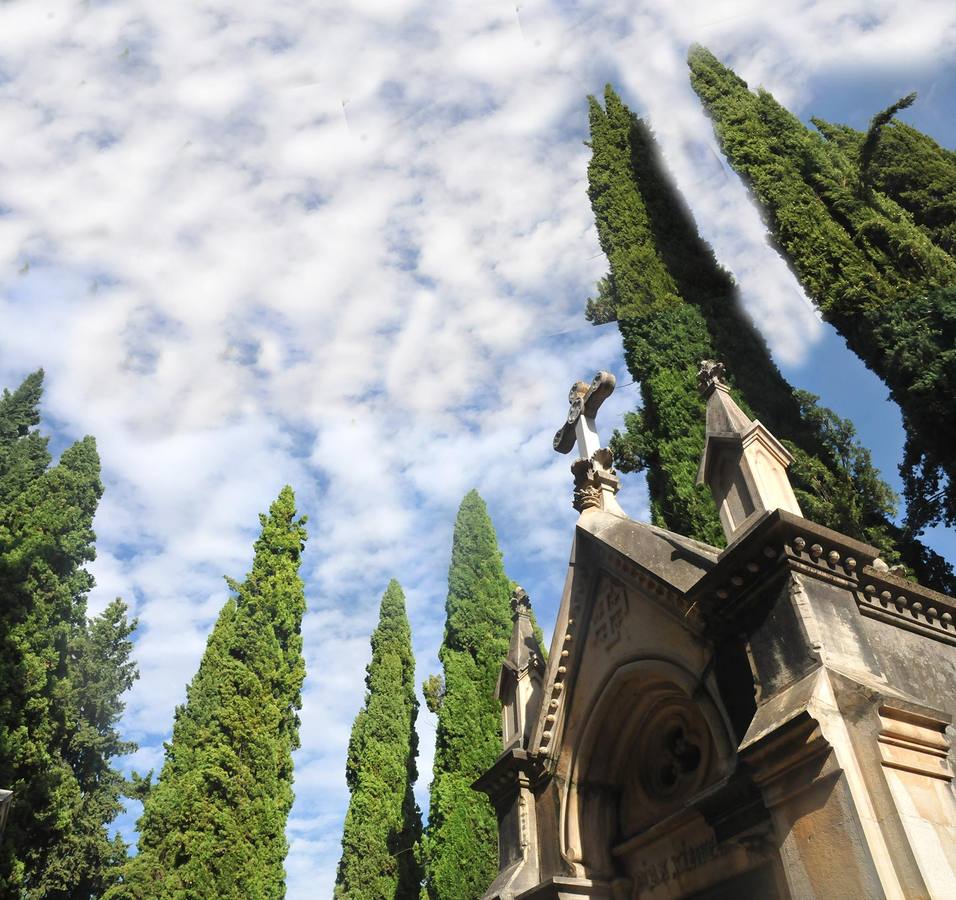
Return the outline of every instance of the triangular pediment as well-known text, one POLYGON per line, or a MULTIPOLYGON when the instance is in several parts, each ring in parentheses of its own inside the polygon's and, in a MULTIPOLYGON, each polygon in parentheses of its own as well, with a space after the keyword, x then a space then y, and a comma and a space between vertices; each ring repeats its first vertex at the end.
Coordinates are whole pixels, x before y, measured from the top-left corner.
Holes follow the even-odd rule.
POLYGON ((555 759, 560 750, 567 711, 573 705, 576 685, 583 665, 598 669, 617 654, 625 653, 641 609, 649 604, 676 630, 699 630, 698 617, 685 595, 717 563, 717 548, 620 516, 596 510, 583 514, 578 523, 547 669, 542 705, 529 749, 555 759), (586 650, 594 659, 585 659, 586 650))

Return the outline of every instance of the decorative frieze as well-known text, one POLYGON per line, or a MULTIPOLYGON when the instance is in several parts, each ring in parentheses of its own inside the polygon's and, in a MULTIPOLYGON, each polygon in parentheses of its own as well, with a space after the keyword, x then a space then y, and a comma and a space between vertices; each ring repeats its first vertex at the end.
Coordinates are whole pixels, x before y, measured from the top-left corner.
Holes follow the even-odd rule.
POLYGON ((570 599, 569 614, 564 624, 564 629, 557 654, 557 660, 551 659, 549 667, 553 672, 550 684, 546 690, 544 712, 539 729, 539 736, 536 748, 537 752, 545 754, 553 750, 553 742, 562 702, 566 702, 566 691, 574 641, 578 628, 579 617, 584 612, 589 568, 582 563, 579 568, 580 579, 570 599))

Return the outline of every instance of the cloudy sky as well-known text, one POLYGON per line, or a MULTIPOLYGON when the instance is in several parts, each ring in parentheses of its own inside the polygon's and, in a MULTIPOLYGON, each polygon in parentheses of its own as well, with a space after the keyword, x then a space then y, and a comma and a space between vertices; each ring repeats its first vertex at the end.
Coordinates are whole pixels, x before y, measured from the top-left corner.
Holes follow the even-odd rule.
MULTIPOLYGON (((289 481, 312 524, 304 568, 309 608, 304 627, 308 669, 288 864, 290 898, 330 895, 345 808, 344 754, 381 593, 392 575, 406 587, 421 678, 436 670, 453 518, 462 495, 475 485, 490 505, 510 575, 527 587, 547 628, 554 613, 573 525, 568 460, 550 450, 571 382, 611 368, 623 385, 601 411, 605 436, 640 399, 623 366, 616 326, 590 327, 581 316, 585 299, 605 269, 586 195, 586 96, 611 81, 633 108, 650 119, 705 234, 741 283, 743 297, 789 378, 855 420, 887 476, 894 479, 901 445, 898 414, 879 385, 818 320, 785 267, 766 246, 763 225, 735 176, 722 163, 686 76, 685 49, 698 40, 796 111, 864 126, 873 113, 914 88, 921 100, 903 117, 954 146, 956 8, 949 2, 722 2, 695 0, 427 4, 408 0, 193 2, 6 0, 0 10, 0 385, 12 386, 41 364, 48 374, 43 420, 58 449, 88 432, 98 437, 107 491, 98 513, 95 609, 121 594, 140 618, 136 655, 142 676, 129 697, 124 730, 142 746, 127 767, 158 768, 173 715, 227 592, 221 575, 247 572, 259 513, 289 481)), ((629 476, 619 499, 631 516, 646 515, 645 486, 629 476)), ((420 800, 427 803, 433 724, 423 712, 420 800)), ((933 544, 956 557, 952 537, 936 533, 933 544)), ((133 837, 134 806, 120 824, 133 837)))

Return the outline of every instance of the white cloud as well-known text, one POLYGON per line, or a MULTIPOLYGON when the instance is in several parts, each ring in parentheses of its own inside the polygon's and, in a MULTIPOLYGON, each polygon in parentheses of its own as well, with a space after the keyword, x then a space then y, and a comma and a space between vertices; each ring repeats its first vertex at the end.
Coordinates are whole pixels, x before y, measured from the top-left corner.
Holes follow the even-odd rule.
MULTIPOLYGON (((819 323, 785 267, 766 245, 763 225, 738 181, 724 169, 685 75, 685 47, 699 39, 789 103, 805 103, 810 80, 828 69, 937 60, 952 43, 955 15, 948 4, 800 3, 528 3, 519 8, 417 3, 72 3, 8 2, 0 7, 0 308, 0 374, 7 385, 38 364, 48 369, 47 412, 61 439, 91 432, 98 437, 108 491, 97 519, 99 546, 93 609, 122 593, 141 620, 137 654, 142 674, 130 697, 126 726, 143 745, 134 765, 153 766, 226 591, 220 575, 242 576, 249 564, 257 517, 287 480, 312 520, 304 573, 310 598, 305 630, 308 667, 289 862, 289 897, 329 895, 345 802, 344 753, 352 717, 362 700, 363 672, 381 590, 394 574, 407 588, 421 678, 436 669, 452 522, 461 494, 476 485, 490 503, 509 568, 531 592, 546 628, 560 590, 573 517, 567 461, 549 449, 571 382, 609 366, 626 382, 616 331, 585 326, 582 305, 604 268, 586 195, 586 96, 612 78, 633 108, 647 115, 706 235, 741 283, 746 303, 781 360, 798 362, 821 333, 819 323)), ((636 402, 636 387, 622 386, 602 412, 605 435, 636 402)), ((647 515, 641 480, 629 477, 620 501, 633 515, 647 515)), ((423 712, 420 800, 430 779, 430 717, 423 712)))

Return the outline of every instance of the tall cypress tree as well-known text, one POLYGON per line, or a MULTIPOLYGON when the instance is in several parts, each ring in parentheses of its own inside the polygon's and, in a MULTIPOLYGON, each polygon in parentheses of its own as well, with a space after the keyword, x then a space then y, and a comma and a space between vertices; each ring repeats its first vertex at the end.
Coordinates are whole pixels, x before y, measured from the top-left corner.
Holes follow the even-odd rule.
POLYGON ((125 605, 118 599, 93 621, 86 617, 86 596, 94 581, 83 566, 95 557, 92 522, 102 490, 99 460, 94 440, 88 436, 67 449, 52 467, 46 439, 37 432, 43 376, 39 371, 28 377, 17 391, 0 396, 0 620, 0 786, 14 790, 14 804, 0 848, 0 893, 9 897, 82 898, 98 896, 109 882, 110 870, 126 856, 122 839, 109 839, 108 826, 120 811, 124 780, 111 764, 115 756, 135 750, 135 745, 121 741, 115 727, 124 706, 120 698, 137 675, 130 660, 132 623, 127 622, 125 605))
POLYGON ((790 473, 804 513, 821 523, 878 545, 890 560, 901 556, 928 582, 944 588, 954 585, 947 563, 901 532, 888 519, 894 496, 872 465, 868 452, 855 442, 851 424, 815 404, 816 397, 791 388, 773 363, 768 348, 739 303, 736 285, 699 235, 690 214, 669 177, 649 128, 607 87, 604 110, 592 97, 590 104, 592 158, 589 167, 589 191, 601 243, 611 265, 610 274, 600 283, 598 298, 589 302, 588 315, 594 321, 618 320, 629 370, 642 387, 643 409, 626 417, 627 431, 611 442, 622 469, 647 469, 654 521, 661 525, 718 545, 724 540, 710 492, 695 484, 697 464, 704 441, 704 405, 697 392, 696 373, 700 359, 719 358, 728 365, 738 403, 785 442, 796 459, 790 473))
POLYGON ((506 653, 511 630, 509 598, 512 586, 504 571, 494 529, 483 500, 474 489, 462 501, 454 529, 444 637, 439 653, 444 672, 443 691, 436 691, 434 683, 426 686, 426 698, 438 715, 433 780, 431 786, 429 820, 424 840, 427 894, 433 900, 457 900, 480 897, 497 873, 497 826, 495 814, 487 798, 471 789, 471 783, 493 763, 501 751, 500 708, 494 694, 497 676, 506 653))
POLYGON ((761 204, 773 238, 822 314, 842 334, 850 348, 885 382, 902 412, 907 441, 902 471, 906 488, 908 523, 915 532, 936 521, 956 522, 956 422, 951 400, 956 394, 956 259, 926 234, 909 213, 871 184, 878 131, 862 142, 858 159, 850 159, 839 146, 806 127, 764 91, 752 94, 745 83, 702 47, 690 52, 691 81, 706 108, 726 156, 761 204))
POLYGON ((342 856, 339 864, 334 897, 344 900, 393 900, 419 900, 423 874, 415 854, 421 834, 421 817, 412 790, 417 777, 418 738, 415 729, 418 705, 415 693, 414 660, 404 595, 398 582, 391 579, 382 598, 379 623, 371 637, 372 657, 367 669, 365 705, 354 720, 345 772, 351 796, 344 826, 342 856))
POLYGON ((866 157, 865 171, 860 172, 862 185, 886 195, 911 214, 915 222, 934 243, 952 256, 956 254, 956 153, 943 147, 927 134, 892 118, 900 109, 910 105, 915 98, 913 93, 876 116, 866 133, 814 117, 810 120, 826 139, 837 146, 850 162, 860 161, 867 139, 873 149, 866 157))
POLYGON ((212 631, 199 670, 187 690, 187 702, 177 709, 172 737, 158 781, 149 792, 139 824, 139 853, 125 864, 121 882, 106 897, 158 900, 175 897, 280 898, 285 894, 283 864, 288 848, 284 830, 292 801, 292 752, 298 745, 298 714, 304 671, 300 622, 306 605, 298 571, 306 534, 303 519, 297 519, 293 491, 285 486, 267 515, 260 516, 262 531, 256 542, 252 570, 242 584, 228 580, 235 595, 226 603, 212 631))

